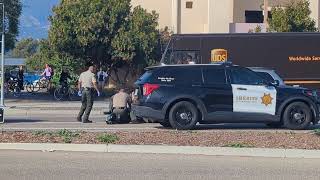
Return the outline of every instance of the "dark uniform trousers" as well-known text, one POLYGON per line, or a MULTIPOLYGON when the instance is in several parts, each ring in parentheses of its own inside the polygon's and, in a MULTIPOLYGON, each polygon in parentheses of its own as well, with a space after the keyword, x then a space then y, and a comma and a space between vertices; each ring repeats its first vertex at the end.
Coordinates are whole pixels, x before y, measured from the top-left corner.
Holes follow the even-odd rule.
POLYGON ((94 101, 93 97, 93 93, 92 89, 84 89, 82 92, 82 105, 80 111, 78 115, 78 117, 79 121, 82 117, 83 116, 82 122, 83 121, 88 121, 89 116, 93 106, 93 101, 94 101))

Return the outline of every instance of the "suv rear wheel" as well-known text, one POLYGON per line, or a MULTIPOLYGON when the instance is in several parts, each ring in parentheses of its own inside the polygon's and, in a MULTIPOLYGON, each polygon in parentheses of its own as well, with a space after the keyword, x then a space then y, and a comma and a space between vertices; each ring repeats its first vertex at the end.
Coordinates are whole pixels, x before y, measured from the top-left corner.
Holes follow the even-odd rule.
POLYGON ((309 107, 309 106, 302 102, 294 102, 290 104, 289 104, 287 108, 285 110, 283 116, 283 122, 285 127, 291 129, 296 130, 300 130, 305 129, 309 126, 312 119, 312 115, 311 110, 309 107))
POLYGON ((171 108, 169 115, 169 121, 172 127, 172 128, 180 130, 186 130, 193 129, 198 121, 199 114, 197 109, 196 108, 192 103, 186 101, 182 101, 177 103, 171 108))

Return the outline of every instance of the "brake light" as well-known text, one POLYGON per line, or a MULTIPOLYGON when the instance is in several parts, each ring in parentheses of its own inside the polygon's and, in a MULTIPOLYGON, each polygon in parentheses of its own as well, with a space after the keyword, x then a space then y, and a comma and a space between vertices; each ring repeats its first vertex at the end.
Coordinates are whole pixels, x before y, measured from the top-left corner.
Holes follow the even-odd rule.
POLYGON ((160 87, 159 85, 155 84, 150 84, 146 83, 148 84, 144 84, 143 89, 143 95, 146 96, 150 95, 152 93, 160 87))

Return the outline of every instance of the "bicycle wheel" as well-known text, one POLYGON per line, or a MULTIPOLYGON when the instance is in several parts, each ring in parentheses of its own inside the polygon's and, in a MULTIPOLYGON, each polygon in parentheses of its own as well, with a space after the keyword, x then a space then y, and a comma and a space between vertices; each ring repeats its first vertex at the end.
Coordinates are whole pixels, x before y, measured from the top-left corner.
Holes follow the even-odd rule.
POLYGON ((13 92, 13 96, 16 97, 20 97, 21 95, 21 88, 20 90, 19 86, 15 86, 17 87, 14 87, 13 92))
POLYGON ((30 93, 34 92, 35 87, 34 86, 32 83, 28 82, 25 87, 28 93, 30 93))
POLYGON ((69 93, 69 99, 70 101, 74 101, 78 99, 78 95, 77 91, 76 91, 73 89, 69 88, 68 95, 69 93))
POLYGON ((59 101, 63 99, 64 95, 63 88, 60 87, 58 88, 54 91, 54 98, 59 101))
POLYGON ((41 84, 40 79, 39 81, 34 84, 36 85, 33 85, 33 92, 38 92, 41 88, 41 84))

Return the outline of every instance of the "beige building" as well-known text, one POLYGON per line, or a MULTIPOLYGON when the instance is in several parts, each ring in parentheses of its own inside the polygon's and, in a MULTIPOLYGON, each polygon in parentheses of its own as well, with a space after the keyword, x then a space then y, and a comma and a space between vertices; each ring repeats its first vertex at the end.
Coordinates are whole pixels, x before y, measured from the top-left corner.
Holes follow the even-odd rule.
MULTIPOLYGON (((265 26, 263 23, 263 4, 264 0, 132 0, 132 6, 136 6, 140 5, 149 11, 155 10, 159 15, 159 28, 162 29, 167 26, 175 33, 218 33, 241 32, 247 32, 259 26, 265 31, 265 26)), ((309 0, 312 13, 311 17, 316 21, 317 27, 319 23, 319 18, 320 0, 309 0)), ((274 6, 283 6, 291 0, 269 0, 268 7, 269 11, 274 6)))

